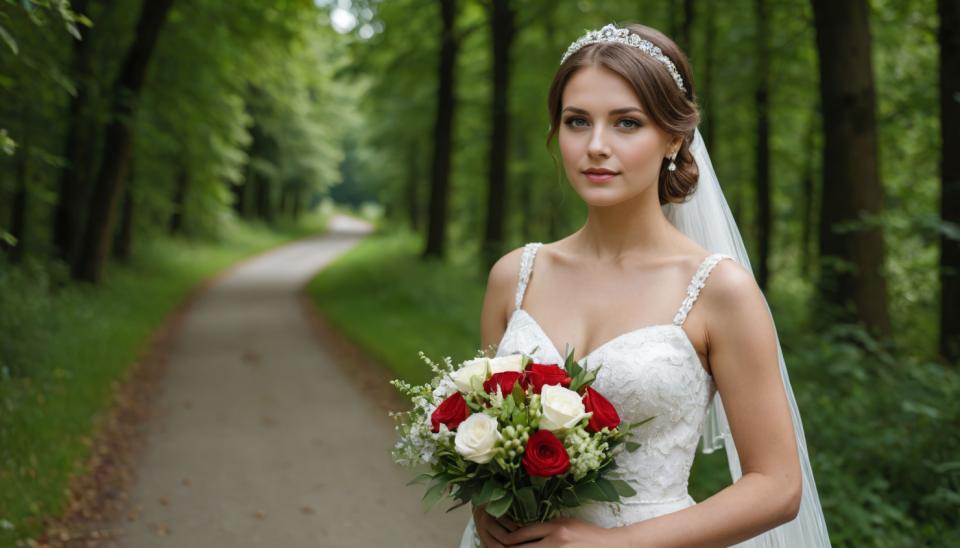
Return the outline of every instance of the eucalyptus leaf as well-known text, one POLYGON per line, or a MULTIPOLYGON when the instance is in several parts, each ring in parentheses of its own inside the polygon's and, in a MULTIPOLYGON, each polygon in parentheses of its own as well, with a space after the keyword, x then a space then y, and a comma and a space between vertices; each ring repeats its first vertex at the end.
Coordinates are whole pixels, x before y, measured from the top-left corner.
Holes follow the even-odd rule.
POLYGON ((485 509, 491 516, 498 518, 504 515, 510 507, 514 499, 512 493, 508 492, 505 496, 488 504, 485 509))

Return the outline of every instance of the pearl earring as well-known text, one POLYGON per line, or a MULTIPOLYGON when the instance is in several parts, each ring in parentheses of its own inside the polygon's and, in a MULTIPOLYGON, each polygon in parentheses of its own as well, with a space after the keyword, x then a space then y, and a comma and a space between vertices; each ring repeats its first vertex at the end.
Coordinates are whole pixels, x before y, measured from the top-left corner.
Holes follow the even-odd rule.
POLYGON ((672 172, 676 171, 677 168, 675 163, 675 159, 678 153, 674 153, 670 158, 670 162, 667 168, 668 170, 672 172))

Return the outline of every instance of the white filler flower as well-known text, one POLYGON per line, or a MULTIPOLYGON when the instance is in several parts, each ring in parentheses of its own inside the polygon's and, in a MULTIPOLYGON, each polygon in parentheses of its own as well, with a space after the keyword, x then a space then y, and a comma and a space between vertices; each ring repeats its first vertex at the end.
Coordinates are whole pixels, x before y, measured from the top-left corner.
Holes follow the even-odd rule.
POLYGON ((481 464, 491 461, 494 457, 496 444, 502 437, 497 428, 498 424, 497 419, 483 413, 474 413, 458 426, 455 441, 455 450, 466 459, 481 464))
POLYGON ((486 358, 476 358, 464 362, 459 370, 454 371, 451 375, 452 380, 460 391, 466 393, 471 391, 471 380, 478 377, 481 383, 486 380, 488 369, 489 360, 486 358))
POLYGON ((490 368, 491 374, 494 374, 504 372, 523 372, 523 356, 519 354, 510 355, 492 358, 490 361, 490 368))
POLYGON ((589 417, 593 413, 586 413, 584 405, 579 394, 559 385, 544 385, 541 392, 541 399, 542 415, 539 427, 543 429, 554 431, 573 427, 584 418, 589 417))

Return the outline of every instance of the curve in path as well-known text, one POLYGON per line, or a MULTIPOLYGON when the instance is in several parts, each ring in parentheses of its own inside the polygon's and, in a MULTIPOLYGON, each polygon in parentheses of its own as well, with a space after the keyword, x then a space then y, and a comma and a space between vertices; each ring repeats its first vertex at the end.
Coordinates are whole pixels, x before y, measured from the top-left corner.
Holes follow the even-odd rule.
POLYGON ((343 216, 334 219, 329 233, 286 245, 246 262, 224 276, 195 299, 171 344, 155 412, 147 424, 147 444, 136 466, 136 479, 129 492, 130 510, 115 527, 120 545, 141 548, 157 547, 456 546, 468 517, 465 508, 446 515, 439 508, 424 515, 419 502, 422 486, 406 487, 411 472, 393 465, 388 453, 395 439, 392 420, 353 384, 311 330, 298 296, 315 273, 358 242, 369 229, 365 223, 343 216))

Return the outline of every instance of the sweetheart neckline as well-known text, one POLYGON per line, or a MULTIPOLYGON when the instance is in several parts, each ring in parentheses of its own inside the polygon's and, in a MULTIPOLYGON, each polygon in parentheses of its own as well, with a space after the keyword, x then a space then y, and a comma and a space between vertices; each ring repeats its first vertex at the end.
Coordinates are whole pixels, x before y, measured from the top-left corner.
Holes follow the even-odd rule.
MULTIPOLYGON (((681 325, 670 323, 666 324, 655 324, 644 326, 624 332, 613 337, 602 343, 575 362, 582 365, 582 362, 610 344, 632 334, 648 330, 659 328, 679 328, 683 340, 687 347, 693 354, 696 358, 697 364, 697 369, 712 380, 712 374, 705 369, 699 359, 699 354, 693 344, 686 332, 681 325)), ((522 312, 533 323, 550 346, 551 350, 560 358, 561 364, 564 360, 564 357, 557 348, 535 317, 522 308, 516 308, 508 321, 508 325, 512 322, 517 313, 522 312)))

